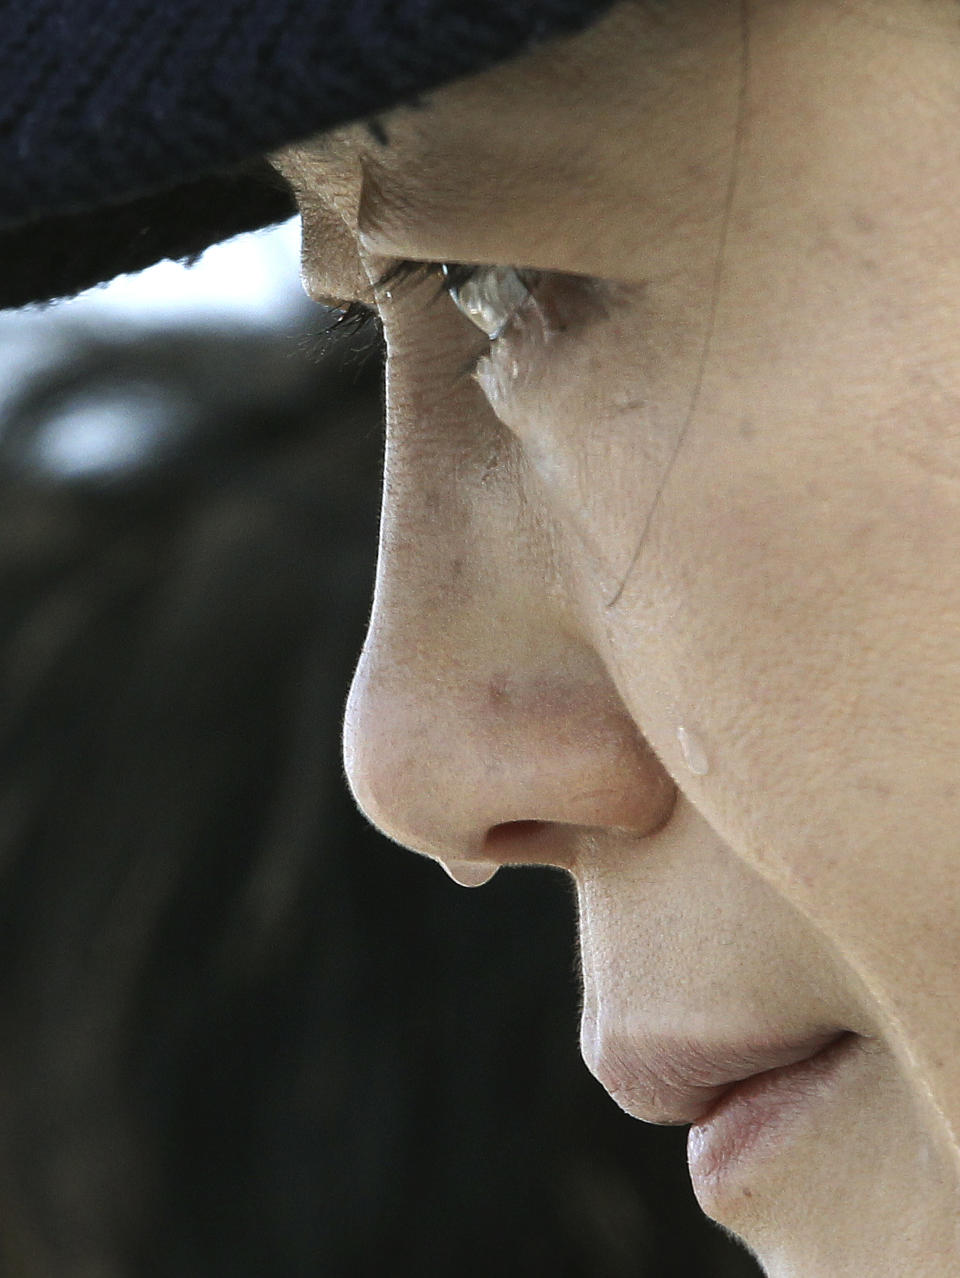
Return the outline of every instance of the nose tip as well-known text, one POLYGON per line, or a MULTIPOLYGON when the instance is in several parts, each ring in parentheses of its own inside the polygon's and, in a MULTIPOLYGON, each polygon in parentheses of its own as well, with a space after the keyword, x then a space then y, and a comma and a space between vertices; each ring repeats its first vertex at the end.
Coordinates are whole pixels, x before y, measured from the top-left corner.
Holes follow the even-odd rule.
POLYGON ((389 655, 377 644, 365 650, 352 685, 345 718, 344 757, 348 779, 357 802, 370 820, 395 842, 442 861, 456 881, 485 881, 500 864, 532 863, 569 866, 574 858, 574 836, 586 829, 618 829, 648 836, 668 821, 677 794, 674 782, 640 735, 597 663, 584 657, 543 667, 536 659, 526 671, 474 673, 421 668, 415 654, 389 655))
POLYGON ((475 830, 464 812, 462 741, 449 741, 446 760, 440 759, 446 734, 439 723, 432 723, 428 698, 408 686, 402 670, 385 671, 365 650, 351 686, 344 718, 343 751, 346 776, 356 803, 375 827, 399 845, 449 863, 473 863, 482 860, 482 833, 475 830), (450 803, 452 787, 458 786, 458 802, 450 803))

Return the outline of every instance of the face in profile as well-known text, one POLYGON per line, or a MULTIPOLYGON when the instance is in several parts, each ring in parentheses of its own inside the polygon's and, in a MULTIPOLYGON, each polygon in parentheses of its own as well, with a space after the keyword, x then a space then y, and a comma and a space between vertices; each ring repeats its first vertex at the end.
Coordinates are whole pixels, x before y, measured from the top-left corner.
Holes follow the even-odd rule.
POLYGON ((680 0, 676 5, 622 4, 588 33, 449 88, 369 129, 356 125, 276 156, 304 211, 305 279, 317 298, 376 306, 388 346, 388 424, 381 551, 373 616, 347 708, 346 761, 357 801, 388 835, 475 883, 503 864, 550 863, 571 872, 578 890, 585 992, 582 1037, 585 1059, 622 1107, 647 1122, 690 1123, 690 1172, 705 1211, 744 1239, 774 1278, 887 1278, 955 1273, 960 1125, 960 848, 960 580, 955 545, 960 528, 960 32, 948 3, 680 0))

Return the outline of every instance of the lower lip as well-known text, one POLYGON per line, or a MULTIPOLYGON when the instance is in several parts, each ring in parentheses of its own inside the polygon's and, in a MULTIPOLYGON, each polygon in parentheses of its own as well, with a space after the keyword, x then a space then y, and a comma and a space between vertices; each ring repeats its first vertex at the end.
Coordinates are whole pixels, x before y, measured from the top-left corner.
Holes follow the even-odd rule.
POLYGON ((699 1203, 708 1215, 715 1216, 722 1201, 737 1193, 749 1193, 745 1180, 765 1157, 784 1156, 791 1135, 829 1094, 839 1087, 860 1046, 860 1037, 852 1033, 843 1035, 815 1055, 803 1061, 751 1077, 727 1092, 703 1121, 689 1129, 687 1152, 691 1178, 699 1203))

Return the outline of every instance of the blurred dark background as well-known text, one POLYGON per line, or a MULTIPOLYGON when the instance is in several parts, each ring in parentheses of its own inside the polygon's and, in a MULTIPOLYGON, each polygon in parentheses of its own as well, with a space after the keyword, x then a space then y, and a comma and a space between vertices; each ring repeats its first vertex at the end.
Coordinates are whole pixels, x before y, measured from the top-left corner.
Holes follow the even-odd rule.
POLYGON ((126 332, 96 319, 52 321, 43 357, 5 381, 0 431, 0 1278, 368 1278, 385 1273, 612 1278, 746 1278, 759 1272, 742 1249, 701 1217, 687 1183, 683 1130, 646 1128, 622 1115, 587 1073, 577 1054, 578 995, 571 892, 564 876, 545 870, 509 871, 478 892, 456 888, 434 865, 385 843, 357 813, 343 783, 339 739, 341 709, 369 610, 379 501, 381 357, 376 337, 310 337, 318 313, 293 309, 283 324, 163 325, 126 332))

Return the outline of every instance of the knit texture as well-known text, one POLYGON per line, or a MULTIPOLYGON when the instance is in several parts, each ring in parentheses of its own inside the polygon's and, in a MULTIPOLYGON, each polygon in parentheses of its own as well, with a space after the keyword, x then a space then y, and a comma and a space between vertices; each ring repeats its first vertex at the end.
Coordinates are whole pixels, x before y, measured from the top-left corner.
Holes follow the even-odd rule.
POLYGON ((225 236, 278 220, 293 211, 289 195, 256 157, 298 138, 382 111, 457 77, 482 69, 551 36, 572 33, 597 16, 611 0, 0 0, 0 307, 66 294, 165 257, 191 256, 225 236))

